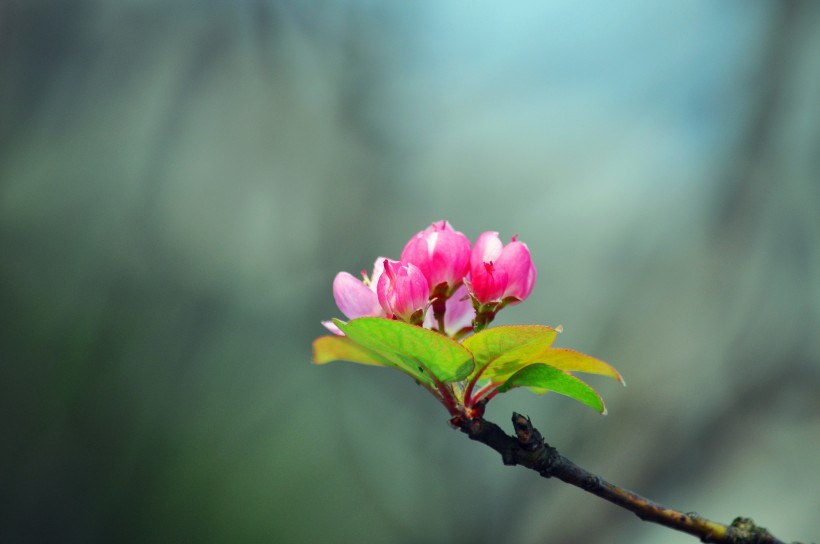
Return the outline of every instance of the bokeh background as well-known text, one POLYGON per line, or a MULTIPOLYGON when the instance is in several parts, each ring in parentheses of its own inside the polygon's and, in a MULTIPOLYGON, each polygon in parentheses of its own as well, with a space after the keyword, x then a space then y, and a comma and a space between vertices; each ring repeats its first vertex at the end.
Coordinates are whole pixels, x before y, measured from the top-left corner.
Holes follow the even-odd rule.
POLYGON ((650 525, 578 489, 503 465, 496 453, 448 428, 446 412, 401 373, 340 363, 318 368, 310 364, 310 342, 324 332, 318 322, 338 314, 330 291, 335 272, 369 269, 376 255, 397 256, 409 236, 444 217, 473 239, 484 229, 519 235, 532 250, 540 276, 530 300, 501 314, 500 322, 564 325, 559 343, 614 363, 629 386, 590 377, 610 407, 606 418, 564 397, 513 392, 493 400, 487 417, 507 426, 511 410, 529 414, 551 443, 580 465, 666 504, 725 522, 748 515, 785 540, 820 541, 820 3, 795 1, 657 2, 277 2, 43 1, 5 0, 0 3, 0 496, 0 542, 81 542, 690 543, 693 538, 650 525))

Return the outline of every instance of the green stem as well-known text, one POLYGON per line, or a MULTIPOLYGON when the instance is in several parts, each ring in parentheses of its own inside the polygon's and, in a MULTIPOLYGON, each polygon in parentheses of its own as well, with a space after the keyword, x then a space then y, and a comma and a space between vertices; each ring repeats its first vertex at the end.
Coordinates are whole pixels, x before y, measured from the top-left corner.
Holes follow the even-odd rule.
POLYGON ((475 305, 476 315, 473 328, 475 333, 477 333, 486 328, 494 319, 497 312, 497 303, 490 303, 483 305, 475 305))

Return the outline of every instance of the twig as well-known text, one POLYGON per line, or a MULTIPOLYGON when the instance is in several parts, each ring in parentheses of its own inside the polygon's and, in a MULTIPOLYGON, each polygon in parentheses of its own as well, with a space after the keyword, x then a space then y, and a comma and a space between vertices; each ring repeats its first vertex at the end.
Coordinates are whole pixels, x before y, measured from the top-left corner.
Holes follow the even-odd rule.
POLYGON ((746 544, 785 544, 766 529, 755 525, 751 519, 738 517, 728 526, 704 518, 695 513, 684 513, 665 507, 626 489, 612 484, 578 466, 563 456, 554 448, 545 443, 540 433, 532 425, 528 417, 513 412, 512 420, 516 436, 508 436, 498 425, 482 418, 468 419, 453 418, 452 424, 474 440, 480 442, 499 452, 505 465, 519 465, 532 469, 545 478, 556 478, 594 494, 634 513, 642 520, 660 524, 695 536, 705 543, 746 544))

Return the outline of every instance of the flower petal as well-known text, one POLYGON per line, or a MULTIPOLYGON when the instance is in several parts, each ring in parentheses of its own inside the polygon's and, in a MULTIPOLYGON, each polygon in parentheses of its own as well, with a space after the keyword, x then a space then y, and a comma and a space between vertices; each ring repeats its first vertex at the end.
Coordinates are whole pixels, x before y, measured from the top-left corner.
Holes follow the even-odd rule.
POLYGON ((333 321, 322 321, 321 324, 327 329, 334 334, 340 336, 345 336, 343 332, 337 327, 333 321))
POLYGON ((375 260, 371 277, 369 278, 369 282, 368 286, 375 294, 380 276, 384 273, 384 262, 386 259, 386 257, 380 256, 375 260))
POLYGON ((477 268, 484 263, 493 262, 501 255, 503 248, 503 244, 499 237, 498 232, 492 231, 488 231, 481 234, 477 239, 471 253, 470 262, 471 271, 477 268))
POLYGON ((508 280, 503 297, 511 296, 523 300, 528 297, 534 286, 536 275, 536 271, 531 259, 530 251, 524 242, 513 241, 505 247, 495 264, 497 268, 507 271, 508 280))
POLYGON ((347 272, 339 272, 336 276, 333 283, 333 294, 338 307, 345 316, 350 319, 367 316, 378 316, 383 315, 382 310, 376 295, 371 289, 362 282, 347 272))
POLYGON ((494 266, 493 262, 485 262, 471 269, 470 278, 470 285, 473 296, 482 304, 494 301, 499 301, 503 297, 508 281, 508 276, 506 270, 494 266))
POLYGON ((467 326, 470 326, 475 316, 475 310, 469 297, 466 286, 462 284, 446 302, 445 317, 444 322, 446 334, 451 336, 467 326))

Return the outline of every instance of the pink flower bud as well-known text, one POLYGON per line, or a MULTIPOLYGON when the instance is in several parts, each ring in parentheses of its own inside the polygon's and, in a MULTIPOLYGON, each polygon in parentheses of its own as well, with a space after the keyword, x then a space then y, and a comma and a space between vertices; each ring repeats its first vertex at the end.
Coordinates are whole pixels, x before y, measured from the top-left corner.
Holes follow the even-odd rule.
POLYGON ((527 245, 514 239, 504 247, 496 232, 485 232, 479 236, 471 254, 470 282, 472 294, 480 304, 495 302, 511 297, 516 299, 513 303, 522 301, 532 292, 536 277, 536 272, 527 245))
POLYGON ((377 290, 378 300, 384 310, 388 314, 403 320, 408 321, 419 316, 415 314, 426 307, 429 294, 429 286, 421 270, 411 263, 403 263, 384 259, 384 271, 378 281, 377 290))
POLYGON ((447 220, 442 220, 434 223, 426 229, 416 234, 406 245, 401 255, 401 263, 410 263, 418 267, 423 274, 431 291, 441 284, 446 284, 450 289, 460 284, 470 267, 470 240, 462 233, 454 230, 447 220))

